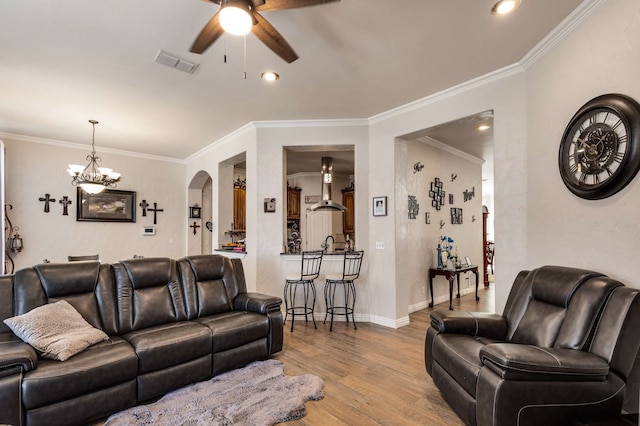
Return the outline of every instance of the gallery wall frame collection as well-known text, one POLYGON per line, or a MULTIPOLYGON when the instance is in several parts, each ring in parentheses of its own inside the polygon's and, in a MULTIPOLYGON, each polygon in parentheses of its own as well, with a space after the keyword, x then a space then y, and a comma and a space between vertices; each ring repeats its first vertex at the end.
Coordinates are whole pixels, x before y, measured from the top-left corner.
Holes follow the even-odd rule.
MULTIPOLYGON (((439 177, 435 177, 430 183, 428 195, 431 200, 431 206, 437 211, 441 210, 444 205, 447 204, 447 192, 444 188, 443 182, 439 177)), ((416 219, 419 209, 419 204, 416 196, 409 195, 408 208, 408 219, 416 219)), ((463 224, 463 209, 458 207, 450 207, 450 223, 455 225, 458 224, 463 224)), ((470 189, 463 189, 461 200, 467 202, 475 197, 475 186, 470 189)), ((448 205, 455 205, 456 198, 453 192, 449 191, 448 196, 448 205)), ((414 164, 414 174, 420 172, 424 167, 423 163, 418 162, 414 164)), ((431 224, 430 212, 425 212, 425 224, 431 224)), ((451 182, 455 182, 459 176, 457 173, 453 172, 450 174, 451 182)), ((379 197, 374 197, 374 216, 380 215, 376 211, 375 199, 379 197)), ((440 230, 446 223, 442 220, 439 221, 440 230)), ((475 216, 472 216, 472 222, 475 222, 475 216)))
POLYGON ((432 200, 432 205, 436 210, 440 210, 445 203, 445 197, 446 193, 443 189, 443 183, 437 176, 430 186, 429 196, 432 200))

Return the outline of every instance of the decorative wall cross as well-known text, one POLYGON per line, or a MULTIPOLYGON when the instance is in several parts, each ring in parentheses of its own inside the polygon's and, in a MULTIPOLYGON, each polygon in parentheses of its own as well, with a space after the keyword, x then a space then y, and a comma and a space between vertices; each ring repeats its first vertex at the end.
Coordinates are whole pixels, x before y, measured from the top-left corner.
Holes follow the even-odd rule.
POLYGON ((193 233, 195 236, 197 232, 197 228, 200 228, 201 226, 196 224, 198 223, 195 221, 192 223, 194 224, 188 227, 193 228, 193 233))
POLYGON ((148 207, 147 208, 148 211, 152 211, 154 214, 154 222, 153 220, 154 225, 157 224, 157 214, 158 212, 162 212, 165 210, 157 208, 157 204, 155 201, 153 204, 154 208, 153 209, 148 207))
POLYGON ((149 206, 149 204, 143 199, 141 203, 139 205, 142 209, 142 216, 147 216, 147 209, 149 206))
POLYGON ((68 205, 72 204, 72 202, 73 201, 69 200, 68 196, 63 196, 63 197, 60 201, 59 199, 59 203, 63 205, 63 211, 62 215, 68 215, 68 205))
POLYGON ((44 208, 44 212, 47 213, 51 212, 50 211, 50 202, 56 203, 56 200, 52 198, 50 198, 50 194, 46 193, 44 198, 42 197, 39 198, 39 201, 44 202, 45 202, 44 208))

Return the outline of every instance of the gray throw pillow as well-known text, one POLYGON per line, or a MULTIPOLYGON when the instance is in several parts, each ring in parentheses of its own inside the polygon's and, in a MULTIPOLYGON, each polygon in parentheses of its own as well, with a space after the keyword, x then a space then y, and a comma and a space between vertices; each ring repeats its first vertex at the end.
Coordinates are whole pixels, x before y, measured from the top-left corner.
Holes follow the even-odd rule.
POLYGON ((107 335, 102 331, 93 327, 67 302, 65 300, 40 306, 22 315, 5 319, 4 323, 12 330, 14 334, 40 352, 44 358, 64 361, 76 354, 81 352, 91 345, 108 339, 107 335))

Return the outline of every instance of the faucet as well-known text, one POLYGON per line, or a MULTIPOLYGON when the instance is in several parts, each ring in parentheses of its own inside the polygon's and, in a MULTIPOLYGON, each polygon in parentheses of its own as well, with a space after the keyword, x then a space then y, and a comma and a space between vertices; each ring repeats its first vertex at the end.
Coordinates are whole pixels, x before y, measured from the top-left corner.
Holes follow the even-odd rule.
POLYGON ((330 235, 326 237, 324 242, 321 245, 324 251, 327 251, 328 247, 329 247, 328 240, 331 239, 333 243, 334 244, 335 244, 335 240, 333 236, 331 235, 330 235))

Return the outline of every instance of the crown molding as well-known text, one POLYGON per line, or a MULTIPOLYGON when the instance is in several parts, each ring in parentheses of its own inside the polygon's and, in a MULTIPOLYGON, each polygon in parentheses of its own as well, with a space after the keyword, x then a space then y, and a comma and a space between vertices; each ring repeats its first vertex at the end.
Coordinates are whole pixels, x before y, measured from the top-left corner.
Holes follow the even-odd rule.
MULTIPOLYGON (((83 150, 86 151, 90 149, 88 145, 57 140, 31 136, 0 132, 0 139, 6 139, 37 144, 61 147, 63 148, 83 150)), ((186 164, 186 161, 178 158, 159 156, 131 151, 108 148, 104 147, 96 146, 96 151, 99 152, 117 155, 160 161, 182 164, 186 164)))
POLYGON ((206 154, 213 150, 232 142, 237 138, 257 129, 253 122, 250 122, 237 129, 219 139, 211 143, 193 154, 187 157, 184 161, 188 163, 196 159, 201 156, 206 154))
POLYGON ((521 60, 516 63, 491 72, 428 96, 370 117, 369 123, 374 124, 441 101, 448 98, 524 72, 539 60, 550 50, 569 34, 588 17, 603 5, 608 0, 585 0, 570 14, 525 55, 521 60))
POLYGON ((262 121, 253 121, 252 123, 258 128, 287 128, 332 127, 348 127, 369 126, 369 119, 315 119, 313 120, 284 120, 262 121))
POLYGON ((526 71, 541 59, 561 41, 567 37, 573 30, 602 6, 608 0, 586 0, 580 5, 549 33, 518 62, 526 71))
POLYGON ((373 116, 369 118, 369 124, 375 124, 397 116, 402 115, 465 92, 524 72, 524 68, 518 63, 502 68, 481 76, 420 99, 373 116))
POLYGON ((481 165, 485 162, 485 160, 471 155, 441 142, 437 140, 427 136, 423 136, 416 139, 416 140, 439 149, 466 160, 473 163, 481 165))

